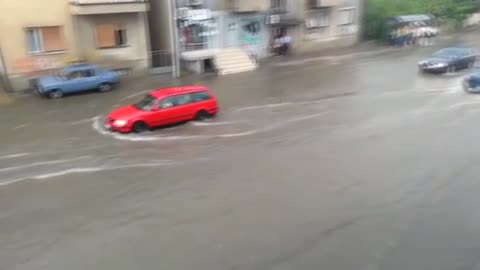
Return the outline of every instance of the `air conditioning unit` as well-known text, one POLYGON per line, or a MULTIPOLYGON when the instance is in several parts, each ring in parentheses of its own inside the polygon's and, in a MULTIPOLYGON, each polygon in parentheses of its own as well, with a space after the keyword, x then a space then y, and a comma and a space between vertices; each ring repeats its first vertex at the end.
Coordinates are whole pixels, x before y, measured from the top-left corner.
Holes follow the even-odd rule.
POLYGON ((190 6, 200 6, 204 4, 204 1, 202 0, 187 0, 187 5, 190 6))

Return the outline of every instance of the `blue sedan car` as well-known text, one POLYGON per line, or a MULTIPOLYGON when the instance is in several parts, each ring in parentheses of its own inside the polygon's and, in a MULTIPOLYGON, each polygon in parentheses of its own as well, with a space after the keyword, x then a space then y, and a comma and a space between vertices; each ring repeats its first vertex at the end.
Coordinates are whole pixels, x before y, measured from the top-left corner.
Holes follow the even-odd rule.
POLYGON ((430 57, 418 63, 419 69, 426 72, 437 73, 455 72, 455 71, 459 70, 473 67, 475 64, 477 56, 476 50, 472 48, 464 47, 453 47, 440 50, 435 53, 430 57))
POLYGON ((40 95, 52 98, 60 98, 67 94, 71 94, 94 90, 98 90, 102 92, 110 91, 119 81, 119 76, 115 71, 104 70, 89 64, 79 64, 77 65, 72 65, 65 68, 56 75, 54 76, 47 76, 39 78, 37 82, 37 91, 40 95))

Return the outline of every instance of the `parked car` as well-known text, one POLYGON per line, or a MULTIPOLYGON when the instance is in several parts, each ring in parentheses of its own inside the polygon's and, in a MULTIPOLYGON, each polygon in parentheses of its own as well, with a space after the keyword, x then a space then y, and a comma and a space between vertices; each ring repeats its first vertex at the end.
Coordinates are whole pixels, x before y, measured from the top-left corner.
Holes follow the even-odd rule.
POLYGON ((156 90, 147 95, 137 103, 125 106, 114 110, 105 118, 104 124, 107 129, 123 133, 128 133, 132 132, 139 133, 143 132, 155 127, 193 120, 204 120, 217 114, 218 110, 217 99, 210 90, 202 86, 183 86, 181 87, 174 87, 156 90))
POLYGON ((462 47, 452 47, 443 49, 436 52, 429 58, 425 60, 418 63, 420 70, 435 73, 439 73, 454 72, 461 69, 470 68, 474 66, 476 61, 477 55, 476 50, 472 48, 462 47))
POLYGON ((76 93, 94 90, 98 90, 104 92, 112 90, 115 85, 119 82, 119 76, 116 72, 102 69, 90 64, 78 64, 69 66, 60 71, 55 76, 45 76, 38 79, 36 87, 36 91, 41 95, 51 98, 60 98, 67 94, 71 94, 76 93))
POLYGON ((478 72, 466 77, 463 81, 463 87, 465 91, 473 93, 480 93, 480 72, 478 72))

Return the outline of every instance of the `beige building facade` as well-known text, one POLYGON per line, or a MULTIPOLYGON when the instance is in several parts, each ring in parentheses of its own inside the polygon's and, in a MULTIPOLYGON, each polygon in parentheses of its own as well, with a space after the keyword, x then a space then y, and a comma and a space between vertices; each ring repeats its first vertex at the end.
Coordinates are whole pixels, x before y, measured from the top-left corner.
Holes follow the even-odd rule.
POLYGON ((293 40, 293 49, 298 52, 303 52, 321 50, 326 48, 351 46, 358 42, 360 37, 360 29, 362 14, 363 0, 271 0, 271 10, 269 20, 271 22, 272 36, 284 32, 291 36, 293 40))
POLYGON ((147 16, 149 5, 146 0, 119 0, 115 1, 101 0, 13 0, 0 0, 0 8, 2 12, 0 19, 0 48, 3 58, 3 69, 9 76, 15 89, 28 87, 25 78, 37 76, 45 72, 51 71, 71 62, 78 61, 122 62, 129 68, 136 69, 147 68, 149 64, 149 38, 147 16))

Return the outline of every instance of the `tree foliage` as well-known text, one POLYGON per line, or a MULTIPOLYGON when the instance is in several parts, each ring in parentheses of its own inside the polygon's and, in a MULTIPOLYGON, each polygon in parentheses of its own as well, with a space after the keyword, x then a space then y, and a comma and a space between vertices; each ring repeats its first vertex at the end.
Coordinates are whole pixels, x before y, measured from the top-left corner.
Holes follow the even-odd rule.
POLYGON ((375 39, 380 38, 385 20, 386 18, 399 15, 420 14, 431 14, 455 27, 461 25, 468 15, 477 11, 480 10, 480 0, 365 0, 366 2, 364 21, 364 36, 369 39, 375 39))

